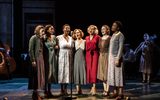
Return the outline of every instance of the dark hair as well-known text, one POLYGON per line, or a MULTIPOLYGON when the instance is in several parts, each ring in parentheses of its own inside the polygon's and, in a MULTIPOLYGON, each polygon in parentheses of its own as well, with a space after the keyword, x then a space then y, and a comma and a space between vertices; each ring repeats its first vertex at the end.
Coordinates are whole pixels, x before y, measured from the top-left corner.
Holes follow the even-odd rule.
POLYGON ((63 30, 65 26, 69 26, 70 28, 70 25, 68 24, 64 24, 62 28, 63 30))
POLYGON ((116 23, 120 31, 121 29, 122 31, 122 26, 123 26, 121 21, 117 21, 113 22, 116 23))
POLYGON ((50 33, 48 31, 50 27, 53 27, 54 29, 53 25, 49 24, 45 26, 45 33, 48 38, 50 35, 50 33))

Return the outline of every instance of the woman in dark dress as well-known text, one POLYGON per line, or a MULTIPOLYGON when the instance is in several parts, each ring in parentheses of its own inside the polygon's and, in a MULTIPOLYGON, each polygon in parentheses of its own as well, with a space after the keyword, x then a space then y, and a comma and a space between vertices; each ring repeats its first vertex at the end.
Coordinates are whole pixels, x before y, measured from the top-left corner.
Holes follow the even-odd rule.
POLYGON ((150 83, 150 75, 152 72, 152 60, 153 56, 152 58, 153 54, 153 47, 152 42, 151 42, 148 34, 146 32, 143 37, 144 37, 144 41, 140 43, 138 47, 135 49, 134 54, 138 54, 136 53, 141 52, 140 62, 140 66, 139 71, 142 72, 143 80, 142 79, 143 84, 145 82, 150 83), (146 78, 147 75, 147 80, 146 78))

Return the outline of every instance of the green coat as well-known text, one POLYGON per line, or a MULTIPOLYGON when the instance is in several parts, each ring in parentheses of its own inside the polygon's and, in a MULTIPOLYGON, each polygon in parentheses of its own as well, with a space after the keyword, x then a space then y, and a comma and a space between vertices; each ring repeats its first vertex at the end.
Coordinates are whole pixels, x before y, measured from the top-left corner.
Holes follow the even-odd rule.
POLYGON ((34 35, 30 38, 29 43, 29 54, 31 62, 36 61, 35 59, 42 53, 43 53, 43 46, 42 42, 38 36, 34 35))
POLYGON ((57 73, 58 75, 57 68, 57 62, 56 64, 57 59, 56 61, 57 57, 55 51, 55 47, 57 43, 56 42, 56 38, 53 34, 52 37, 53 35, 52 40, 47 39, 45 42, 45 45, 48 49, 49 56, 48 60, 49 64, 48 68, 45 69, 48 69, 47 73, 49 74, 47 75, 48 77, 47 76, 48 79, 49 84, 50 82, 57 83, 57 73))
POLYGON ((30 38, 29 43, 29 54, 31 62, 35 61, 36 63, 36 67, 33 68, 37 68, 35 69, 37 70, 32 73, 37 73, 36 75, 34 74, 35 80, 36 78, 39 79, 34 81, 36 82, 32 83, 38 86, 38 89, 44 89, 45 83, 45 70, 44 65, 43 50, 43 43, 42 41, 38 36, 34 35, 30 38))

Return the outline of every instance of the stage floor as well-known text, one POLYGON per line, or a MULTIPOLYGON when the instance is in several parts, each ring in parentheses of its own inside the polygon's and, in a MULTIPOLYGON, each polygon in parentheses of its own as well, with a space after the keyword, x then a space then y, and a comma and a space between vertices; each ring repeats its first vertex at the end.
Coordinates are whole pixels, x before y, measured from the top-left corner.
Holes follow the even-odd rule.
MULTIPOLYGON (((0 80, 0 100, 5 97, 9 98, 7 99, 10 100, 32 100, 31 96, 32 94, 32 90, 28 90, 28 79, 26 78, 12 78, 14 79, 6 80, 0 80)), ((130 100, 160 100, 160 82, 152 82, 150 85, 146 84, 142 84, 141 82, 134 80, 127 80, 126 83, 124 93, 125 91, 125 97, 129 97, 128 96, 132 99, 130 100)), ((107 98, 102 96, 102 94, 103 88, 101 83, 98 83, 97 86, 97 94, 94 96, 89 95, 90 88, 91 86, 90 84, 84 85, 82 87, 83 91, 83 95, 76 95, 77 99, 75 100, 115 100, 113 99, 107 99, 107 98)), ((60 93, 60 85, 58 84, 52 84, 52 94, 53 94, 58 97, 47 99, 43 99, 46 100, 62 100, 63 98, 58 96, 60 93)), ((73 96, 75 96, 75 85, 73 85, 73 96)), ((68 87, 68 93, 70 93, 70 84, 68 87)), ((43 96, 43 93, 40 94, 43 96)))

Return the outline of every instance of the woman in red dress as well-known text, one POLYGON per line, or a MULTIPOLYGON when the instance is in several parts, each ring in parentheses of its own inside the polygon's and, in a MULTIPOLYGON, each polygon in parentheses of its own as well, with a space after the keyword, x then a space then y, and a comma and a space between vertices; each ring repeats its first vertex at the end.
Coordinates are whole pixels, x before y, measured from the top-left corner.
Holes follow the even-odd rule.
POLYGON ((96 94, 96 85, 97 75, 98 59, 99 56, 98 43, 100 36, 95 33, 95 32, 97 29, 95 25, 90 25, 87 30, 89 34, 89 36, 86 36, 85 41, 86 39, 86 62, 87 78, 87 83, 92 83, 93 85, 90 92, 93 96, 94 95, 96 94))

